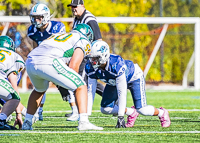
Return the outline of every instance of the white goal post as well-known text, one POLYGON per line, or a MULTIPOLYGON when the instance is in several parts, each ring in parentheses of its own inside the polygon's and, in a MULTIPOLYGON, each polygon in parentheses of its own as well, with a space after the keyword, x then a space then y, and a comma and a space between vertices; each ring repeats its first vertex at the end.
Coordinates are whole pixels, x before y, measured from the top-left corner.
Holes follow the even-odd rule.
MULTIPOLYGON (((185 88, 187 87, 187 77, 192 64, 195 62, 194 67, 194 85, 196 90, 200 90, 200 18, 198 17, 97 17, 98 24, 99 23, 113 23, 141 24, 165 24, 163 29, 156 44, 148 62, 147 65, 144 70, 144 75, 146 76, 150 67, 153 62, 153 61, 162 42, 167 30, 168 24, 194 24, 194 32, 195 30, 194 37, 194 52, 192 55, 190 60, 184 73, 183 78, 182 86, 185 88)), ((15 22, 30 23, 30 20, 29 16, 0 16, 0 22, 6 22, 4 23, 15 22)), ((73 22, 73 18, 51 18, 54 20, 69 22, 73 22)), ((4 32, 5 33, 6 29, 4 32)))

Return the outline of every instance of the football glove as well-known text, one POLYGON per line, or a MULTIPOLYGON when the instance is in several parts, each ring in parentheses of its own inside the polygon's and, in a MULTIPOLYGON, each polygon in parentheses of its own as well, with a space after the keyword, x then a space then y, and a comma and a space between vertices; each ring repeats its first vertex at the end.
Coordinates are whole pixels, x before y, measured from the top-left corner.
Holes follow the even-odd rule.
POLYGON ((124 118, 123 116, 118 116, 118 119, 117 124, 115 128, 122 128, 120 127, 125 128, 126 128, 124 118))

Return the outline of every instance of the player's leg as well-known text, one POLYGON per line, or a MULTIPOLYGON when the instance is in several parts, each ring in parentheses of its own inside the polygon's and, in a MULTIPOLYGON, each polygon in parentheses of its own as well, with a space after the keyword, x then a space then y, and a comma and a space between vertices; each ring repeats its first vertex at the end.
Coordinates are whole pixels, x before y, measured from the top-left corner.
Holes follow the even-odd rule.
POLYGON ((97 83, 96 93, 101 96, 102 96, 102 95, 105 87, 102 83, 98 82, 97 83))
POLYGON ((70 96, 69 102, 72 110, 72 112, 71 116, 67 118, 67 121, 77 121, 79 118, 78 109, 76 105, 75 100, 74 92, 70 91, 69 90, 70 96))
POLYGON ((101 112, 104 114, 109 114, 116 115, 118 114, 118 110, 119 108, 117 104, 116 103, 118 99, 118 97, 117 90, 115 86, 106 85, 102 95, 101 106, 101 112))
MULTIPOLYGON (((119 109, 118 102, 118 95, 116 87, 108 85, 106 85, 103 93, 101 104, 101 112, 104 114, 111 114, 115 116, 119 115, 118 114, 119 109)), ((137 113, 135 109, 134 108, 130 108, 126 107, 125 110, 125 114, 128 116, 130 116, 136 113, 137 113)), ((122 127, 126 126, 125 125, 124 119, 120 119, 122 120, 119 122, 124 122, 123 124, 121 123, 117 123, 117 128, 122 127)), ((118 116, 118 121, 120 120, 118 116)))
MULTIPOLYGON (((69 103, 72 110, 72 113, 68 113, 70 114, 66 113, 65 116, 65 117, 69 117, 67 119, 67 121, 77 121, 79 117, 78 117, 76 113, 78 112, 75 100, 75 96, 74 93, 73 93, 69 91, 70 92, 69 95, 70 96, 69 103)), ((85 65, 87 61, 88 60, 84 59, 81 64, 79 68, 79 73, 84 79, 87 84, 87 79, 85 79, 86 75, 85 74, 84 68, 85 70, 85 65)))
MULTIPOLYGON (((119 115, 118 114, 119 107, 118 104, 118 97, 117 90, 115 86, 106 85, 103 93, 101 104, 101 112, 104 114, 111 114, 115 116, 119 115)), ((127 116, 131 115, 134 111, 134 109, 126 107, 125 112, 125 113, 127 116)))
POLYGON ((39 120, 42 121, 43 121, 43 117, 42 112, 43 112, 43 108, 46 98, 46 94, 45 92, 41 101, 41 103, 38 110, 39 120))
MULTIPOLYGON (((167 110, 161 107, 162 108, 155 108, 155 107, 151 105, 147 105, 146 99, 145 86, 145 82, 142 70, 141 70, 137 64, 135 64, 135 70, 137 77, 135 77, 133 78, 137 80, 135 80, 131 81, 128 85, 129 90, 130 89, 134 103, 135 107, 137 110, 137 112, 143 115, 148 116, 158 116, 161 122, 162 127, 169 127, 171 122, 170 121, 169 115, 167 110)), ((127 124, 128 126, 128 123, 127 124)))
POLYGON ((75 101, 75 97, 73 92, 60 86, 57 86, 59 91, 61 95, 63 100, 67 102, 68 100, 70 105, 70 106, 72 110, 72 113, 68 114, 66 112, 65 117, 69 117, 67 119, 67 121, 77 121, 79 117, 78 112, 78 111, 75 101))
POLYGON ((62 60, 56 59, 53 62, 53 66, 49 65, 31 65, 31 62, 27 61, 28 62, 27 67, 27 72, 35 88, 35 89, 30 96, 28 104, 27 112, 25 120, 22 129, 31 130, 32 128, 31 120, 27 122, 28 118, 33 118, 34 110, 35 112, 38 106, 37 101, 41 100, 42 94, 42 90, 44 94, 44 92, 48 87, 48 83, 44 82, 47 81, 51 81, 55 84, 63 87, 70 90, 75 91, 75 95, 80 117, 78 129, 81 130, 102 130, 103 128, 95 126, 89 122, 87 112, 87 87, 81 76, 73 70, 68 67, 62 60), (32 106, 35 109, 31 109, 32 106), (40 82, 37 84, 35 83, 40 82), (41 80, 43 79, 44 81, 41 80), (34 95, 35 97, 32 96, 34 95), (30 127, 28 128, 25 127, 30 127))
POLYGON ((6 121, 7 117, 15 111, 20 102, 20 98, 17 92, 13 89, 11 84, 6 80, 4 79, 0 79, 1 84, 0 85, 0 98, 1 98, 7 102, 3 105, 0 115, 0 130, 12 130, 16 129, 15 127, 8 125, 6 121))
MULTIPOLYGON (((63 101, 67 101, 65 102, 69 101, 70 106, 72 109, 73 104, 72 106, 70 103, 74 103, 75 105, 75 99, 73 95, 71 98, 69 91, 69 90, 57 85, 57 87, 62 97, 63 101)), ((66 112, 65 117, 69 117, 73 114, 71 113, 67 113, 66 112)))
MULTIPOLYGON (((61 86, 65 88, 75 92, 75 97, 79 113, 79 118, 80 116, 78 129, 81 130, 102 130, 103 128, 95 126, 89 122, 87 112, 87 87, 82 77, 76 72, 72 69, 67 66, 62 60, 55 59, 53 65, 57 74, 54 73, 53 76, 50 81, 51 81, 57 85, 61 86)), ((51 72, 53 71, 52 69, 51 72)))
POLYGON ((33 117, 40 104, 44 93, 45 93, 49 86, 49 81, 47 80, 45 80, 45 71, 48 70, 52 70, 47 67, 49 66, 37 65, 32 64, 30 59, 27 59, 26 64, 26 69, 32 83, 34 87, 34 89, 30 95, 28 102, 27 108, 27 112, 25 118, 22 128, 24 130, 32 130, 33 117))

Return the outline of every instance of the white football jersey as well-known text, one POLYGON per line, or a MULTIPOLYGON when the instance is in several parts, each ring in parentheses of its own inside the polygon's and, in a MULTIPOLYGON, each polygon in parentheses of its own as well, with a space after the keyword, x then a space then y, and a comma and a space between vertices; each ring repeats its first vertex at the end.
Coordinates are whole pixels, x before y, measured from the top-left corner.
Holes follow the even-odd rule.
POLYGON ((66 63, 68 64, 76 48, 80 48, 83 50, 85 57, 91 50, 91 44, 85 36, 76 31, 71 31, 73 32, 62 34, 54 34, 50 37, 42 42, 38 47, 34 49, 29 53, 28 58, 31 58, 35 65, 36 64, 52 64, 53 59, 57 58, 61 59, 66 63))
POLYGON ((14 51, 3 48, 0 48, 0 76, 4 78, 8 78, 6 77, 12 72, 16 72, 17 74, 22 70, 23 70, 25 65, 24 61, 20 55, 15 52, 14 51))

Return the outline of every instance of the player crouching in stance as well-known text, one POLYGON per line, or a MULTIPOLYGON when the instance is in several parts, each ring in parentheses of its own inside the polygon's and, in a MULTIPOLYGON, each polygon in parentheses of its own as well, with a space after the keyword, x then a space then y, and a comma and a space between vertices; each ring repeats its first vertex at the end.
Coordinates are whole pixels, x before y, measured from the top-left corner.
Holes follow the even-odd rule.
POLYGON ((24 61, 21 56, 16 53, 15 50, 15 46, 13 41, 10 37, 6 36, 0 36, 0 63, 0 98, 1 98, 7 102, 4 104, 0 114, 0 130, 14 130, 17 128, 13 127, 17 124, 18 124, 20 129, 21 127, 23 122, 21 112, 24 107, 20 102, 20 98, 18 89, 17 84, 17 76, 20 71, 24 69, 24 61), (13 126, 8 125, 6 121, 7 117, 14 112, 15 110, 16 112, 16 116, 15 125, 13 126))
POLYGON ((161 127, 169 127, 171 122, 170 121, 169 115, 167 110, 161 107, 158 109, 151 105, 147 105, 146 101, 145 86, 145 82, 144 78, 143 73, 139 66, 131 61, 124 59, 118 55, 110 54, 108 45, 106 42, 97 40, 92 43, 92 48, 90 53, 88 56, 89 59, 85 67, 86 72, 89 78, 88 79, 88 113, 90 116, 92 109, 92 105, 95 95, 97 79, 99 79, 107 84, 106 85, 102 96, 101 107, 101 112, 105 114, 111 114, 115 115, 118 114, 118 121, 116 126, 117 128, 124 127, 133 127, 136 119, 140 113, 141 114, 147 116, 158 116, 161 122, 161 127), (127 92, 128 88, 131 92, 134 104, 131 108, 126 108, 127 92), (127 116, 127 122, 125 125, 124 116, 124 112, 127 116))
POLYGON ((75 96, 80 118, 78 128, 80 130, 103 130, 103 127, 98 127, 90 123, 88 119, 87 110, 87 88, 86 84, 83 79, 78 73, 80 64, 85 56, 90 52, 91 46, 91 42, 93 38, 93 31, 88 25, 84 24, 78 24, 70 33, 62 34, 56 34, 45 40, 36 48, 31 51, 28 56, 26 63, 26 69, 29 76, 34 87, 34 89, 31 94, 29 98, 27 109, 27 113, 25 117, 25 120, 22 127, 23 130, 32 130, 32 120, 33 116, 37 109, 40 103, 44 93, 45 93, 49 86, 49 81, 53 82, 56 85, 62 86, 64 88, 71 90, 75 92, 75 96))

